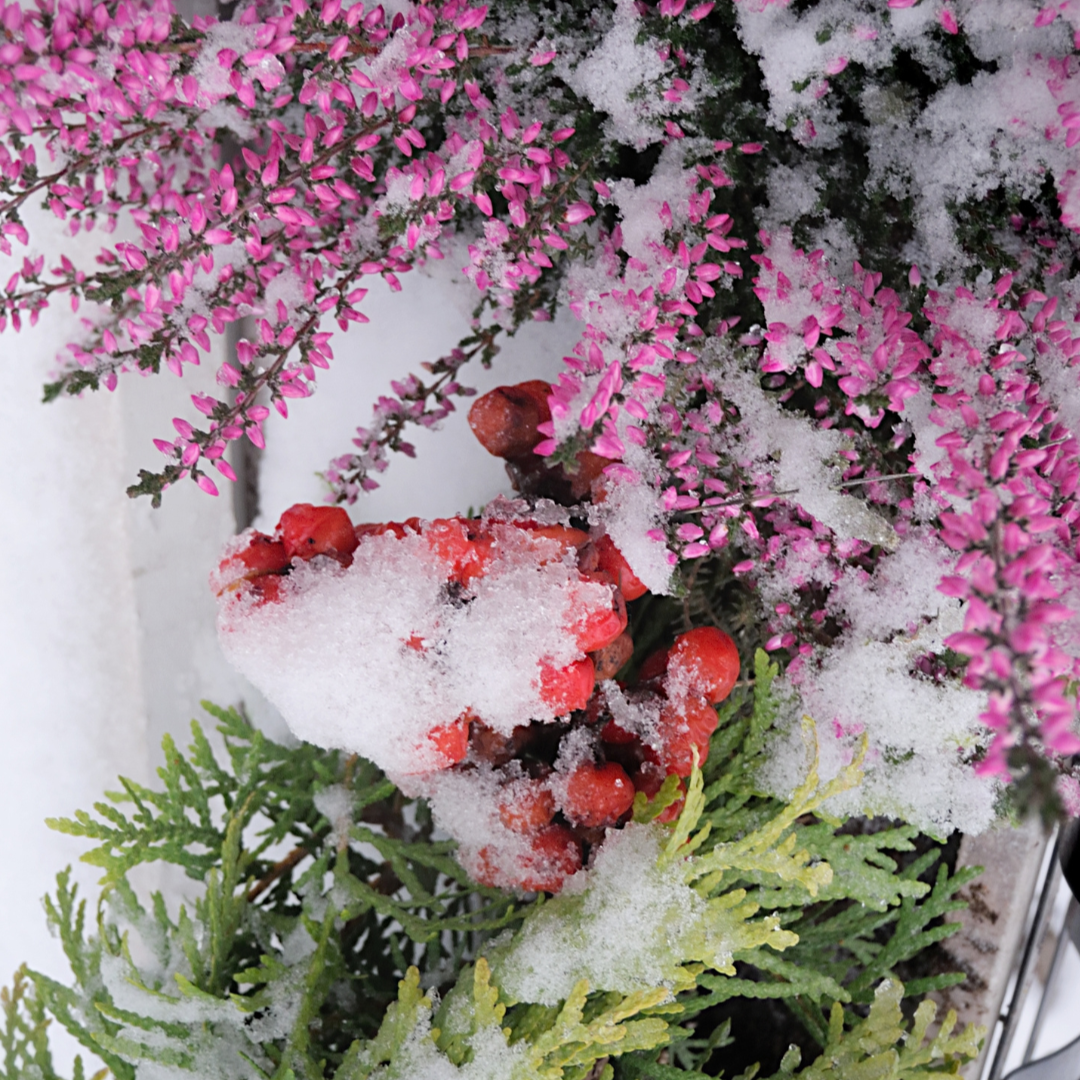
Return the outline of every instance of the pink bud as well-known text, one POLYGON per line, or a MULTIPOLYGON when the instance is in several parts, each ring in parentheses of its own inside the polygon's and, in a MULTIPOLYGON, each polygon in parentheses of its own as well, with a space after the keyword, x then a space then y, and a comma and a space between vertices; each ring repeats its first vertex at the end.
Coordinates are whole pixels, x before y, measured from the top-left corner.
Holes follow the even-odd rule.
POLYGON ((218 457, 214 463, 219 472, 229 480, 235 482, 237 479, 237 475, 229 463, 223 458, 218 457))
POLYGON ((588 203, 582 202, 577 202, 569 205, 563 218, 571 225, 580 223, 595 215, 595 211, 588 203))

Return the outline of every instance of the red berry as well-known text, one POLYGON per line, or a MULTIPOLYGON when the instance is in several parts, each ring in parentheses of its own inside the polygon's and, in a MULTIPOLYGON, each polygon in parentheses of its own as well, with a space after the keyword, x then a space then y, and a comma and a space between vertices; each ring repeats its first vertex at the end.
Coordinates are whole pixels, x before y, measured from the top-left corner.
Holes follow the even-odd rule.
POLYGON ((427 734, 427 740, 438 753, 440 761, 436 768, 444 769, 456 764, 467 755, 469 744, 469 725, 473 715, 468 711, 455 721, 432 728, 427 734))
POLYGON ((665 674, 668 667, 670 650, 665 648, 649 655, 642 664, 638 676, 638 682, 648 682, 665 674))
POLYGON ((492 539, 478 528, 478 523, 468 519, 450 518, 431 521, 423 526, 422 533, 435 557, 446 567, 449 576, 464 584, 486 573, 491 561, 492 539))
POLYGON ((539 424, 550 421, 551 416, 547 401, 551 391, 549 384, 540 380, 532 380, 513 386, 499 387, 478 398, 469 410, 468 421, 473 433, 490 454, 505 458, 521 457, 529 453, 543 437, 537 430, 539 424))
POLYGON ((598 767, 590 762, 577 767, 567 781, 562 810, 569 820, 586 827, 601 827, 613 825, 632 807, 634 792, 633 784, 623 768, 615 762, 608 762, 598 767))
POLYGON ((267 603, 279 603, 283 598, 282 589, 287 578, 283 575, 267 574, 250 580, 246 588, 254 598, 254 606, 261 606, 267 603))
POLYGON ((329 555, 348 565, 359 542, 349 516, 342 508, 325 506, 317 507, 310 504, 297 504, 284 512, 278 523, 278 529, 288 558, 298 557, 306 560, 318 555, 329 555))
POLYGON ((526 871, 521 877, 520 887, 528 891, 558 892, 567 878, 582 867, 582 853, 580 844, 569 830, 560 825, 549 825, 531 837, 531 851, 525 859, 526 871))
POLYGON ((576 455, 576 469, 568 477, 571 484, 571 494, 576 499, 581 499, 593 492, 594 488, 603 484, 603 470, 612 463, 611 459, 602 457, 584 449, 576 455))
POLYGON ((614 641, 590 654, 596 669, 595 675, 597 682, 613 678, 632 656, 634 647, 632 639, 628 632, 624 631, 614 641))
POLYGON ((728 696, 738 678, 740 665, 738 651, 732 639, 720 629, 710 626, 697 628, 679 636, 671 649, 667 664, 669 684, 673 678, 681 682, 684 678, 688 681, 690 690, 701 695, 714 704, 721 702, 728 696))
POLYGON ((555 711, 556 715, 565 715, 572 711, 585 708, 592 694, 595 681, 594 666, 592 660, 587 657, 564 668, 557 669, 544 662, 539 663, 540 698, 555 711))
POLYGON ((359 542, 368 536, 375 536, 390 533, 400 538, 405 534, 405 530, 399 523, 364 523, 354 526, 354 534, 359 542))
POLYGON ((555 798, 545 785, 533 780, 521 780, 510 784, 504 791, 503 798, 498 807, 498 812, 503 825, 514 832, 523 833, 535 832, 550 823, 556 811, 555 798))
POLYGON ((598 568, 609 573, 615 581, 626 600, 634 600, 643 595, 647 590, 646 586, 636 577, 622 554, 608 535, 603 533, 595 542, 598 568))
POLYGON ((529 532, 530 536, 535 538, 553 540, 559 544, 559 554, 554 558, 559 559, 571 550, 577 551, 589 543, 588 534, 581 530, 562 525, 541 526, 529 523, 512 522, 512 524, 529 532))
POLYGON ((691 775, 693 764, 693 751, 696 746, 699 766, 703 764, 708 754, 710 737, 717 727, 718 719, 714 708, 702 699, 692 695, 684 699, 666 704, 661 711, 659 722, 659 733, 661 744, 659 755, 660 763, 666 771, 685 777, 691 775))
POLYGON ((559 892, 566 878, 581 868, 582 862, 581 846, 570 830, 561 825, 548 825, 527 837, 528 850, 509 860, 500 860, 498 850, 490 846, 481 849, 467 870, 482 885, 503 888, 519 888, 529 891, 559 892), (506 861, 516 864, 512 871, 505 869, 506 861))
POLYGON ((279 573, 287 568, 290 561, 283 544, 260 532, 253 532, 246 547, 223 560, 219 565, 216 581, 218 595, 241 580, 249 580, 263 575, 279 573))
POLYGON ((582 580, 608 585, 611 591, 610 604, 588 610, 574 622, 570 628, 581 651, 588 653, 596 651, 610 644, 623 633, 627 626, 627 615, 625 602, 620 591, 609 576, 602 572, 581 572, 582 580))
POLYGON ((611 745, 629 745, 638 741, 638 737, 618 725, 613 718, 607 722, 601 731, 601 737, 602 741, 611 745))

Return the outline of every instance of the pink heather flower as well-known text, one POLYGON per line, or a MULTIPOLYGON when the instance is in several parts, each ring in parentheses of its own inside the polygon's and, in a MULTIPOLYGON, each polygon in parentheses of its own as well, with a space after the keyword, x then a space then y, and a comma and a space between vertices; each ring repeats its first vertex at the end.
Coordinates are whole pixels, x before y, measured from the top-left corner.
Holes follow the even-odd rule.
POLYGON ((592 446, 592 452, 601 457, 617 460, 623 458, 626 452, 625 446, 616 434, 606 433, 600 436, 592 446))
POLYGON ((580 223, 595 215, 595 211, 588 203, 582 202, 576 202, 568 206, 564 215, 564 220, 572 225, 580 223))

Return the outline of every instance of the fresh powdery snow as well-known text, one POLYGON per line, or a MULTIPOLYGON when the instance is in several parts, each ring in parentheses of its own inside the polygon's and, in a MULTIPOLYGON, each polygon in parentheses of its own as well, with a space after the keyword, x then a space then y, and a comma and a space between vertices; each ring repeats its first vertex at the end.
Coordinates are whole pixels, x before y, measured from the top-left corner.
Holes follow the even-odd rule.
POLYGON ((472 1052, 470 1060, 458 1066, 439 1050, 432 1037, 430 1016, 422 1016, 400 1050, 396 1053, 393 1064, 379 1068, 372 1075, 372 1080, 510 1080, 523 1075, 522 1070, 527 1063, 526 1042, 510 1048, 502 1031, 494 1026, 477 1031, 468 1041, 472 1052))
POLYGON ((662 136, 655 118, 688 111, 697 103, 698 94, 686 91, 678 103, 666 100, 658 90, 662 80, 670 73, 671 65, 659 57, 656 43, 637 41, 642 27, 634 0, 618 0, 612 24, 595 49, 565 75, 569 85, 592 103, 597 110, 607 113, 611 138, 642 149, 662 136))
POLYGON ((842 539, 854 537, 889 548, 894 547, 897 539, 891 525, 864 501, 836 489, 842 475, 840 452, 847 448, 846 439, 838 432, 817 427, 809 420, 783 411, 762 391, 759 380, 748 372, 720 367, 725 396, 738 406, 742 421, 727 448, 741 464, 770 468, 774 475, 774 491, 792 493, 795 501, 842 539))
POLYGON ((915 532, 903 538, 893 552, 883 557, 872 584, 854 567, 833 587, 828 610, 849 626, 839 643, 799 667, 787 684, 792 692, 790 726, 772 741, 769 763, 759 779, 780 797, 788 796, 804 779, 805 755, 797 719, 806 713, 817 721, 823 781, 827 781, 851 760, 858 739, 865 734, 868 744, 864 780, 858 787, 834 797, 825 808, 838 816, 861 814, 901 817, 933 835, 946 835, 954 829, 978 834, 992 823, 998 788, 995 779, 977 775, 967 761, 989 735, 979 718, 985 697, 948 680, 938 681, 917 671, 919 658, 944 650, 943 638, 963 627, 962 605, 937 591, 936 584, 949 565, 948 550, 929 533, 915 532))
POLYGON ((318 745, 362 753, 398 779, 439 768, 439 750, 426 738, 435 728, 453 723, 470 711, 503 735, 532 720, 551 721, 556 714, 540 695, 540 663, 559 669, 583 658, 567 628, 578 617, 611 602, 608 586, 581 580, 570 554, 565 561, 557 542, 537 539, 511 525, 491 525, 497 539, 490 571, 470 584, 468 598, 452 595, 444 568, 432 555, 428 540, 419 534, 365 536, 347 569, 327 557, 296 563, 284 586, 282 603, 260 603, 243 590, 222 605, 218 632, 227 658, 273 701, 297 735, 318 745))
POLYGON ((510 999, 554 1005, 565 999, 580 979, 587 979, 591 990, 617 991, 625 994, 674 983, 673 965, 693 954, 687 940, 706 916, 706 901, 686 883, 679 863, 660 865, 660 849, 667 832, 659 827, 630 823, 621 830, 610 830, 591 867, 568 878, 557 901, 534 913, 508 946, 494 951, 493 964, 497 982, 510 999))

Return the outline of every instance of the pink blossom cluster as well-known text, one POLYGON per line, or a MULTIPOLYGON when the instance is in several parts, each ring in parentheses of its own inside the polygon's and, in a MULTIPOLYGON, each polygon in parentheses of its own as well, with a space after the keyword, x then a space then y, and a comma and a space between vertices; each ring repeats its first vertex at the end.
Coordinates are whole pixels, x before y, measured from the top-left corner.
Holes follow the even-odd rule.
MULTIPOLYGON (((161 474, 146 474, 138 490, 154 495, 187 475, 214 493, 205 462, 232 478, 224 453, 228 443, 245 435, 259 446, 268 403, 287 416, 289 399, 306 397, 333 354, 322 320, 333 316, 341 330, 362 321, 363 277, 380 276, 393 288, 418 259, 443 257, 437 241, 462 212, 489 219, 471 271, 479 287, 506 306, 522 285, 533 285, 567 246, 567 236, 593 212, 576 191, 570 155, 559 147, 574 129, 518 119, 512 108, 499 115, 469 73, 484 56, 500 53, 478 33, 488 9, 457 0, 415 7, 389 20, 382 8, 291 0, 277 16, 247 6, 231 24, 201 18, 179 36, 171 36, 172 10, 165 0, 107 8, 84 0, 45 0, 34 10, 8 4, 0 15, 5 31, 0 78, 0 251, 29 240, 19 209, 38 192, 73 233, 101 224, 110 232, 123 211, 136 223, 139 239, 105 246, 92 273, 65 258, 46 274, 42 259, 26 259, 0 298, 0 328, 35 319, 56 293, 99 304, 49 394, 115 386, 118 372, 167 368, 178 376, 238 319, 251 319, 256 331, 218 371, 221 396, 193 395, 193 404, 208 420, 204 427, 177 417, 177 439, 157 441, 170 462, 161 474), (240 151, 224 161, 217 150, 226 129, 242 140, 240 151), (447 135, 438 148, 426 144, 431 116, 445 122, 447 135), (40 137, 56 169, 43 174, 31 136, 40 137), (493 196, 507 203, 506 215, 494 215, 493 196)), ((440 408, 457 391, 443 387, 440 408)))
POLYGON ((1080 538, 1077 534, 1080 442, 1058 415, 1058 401, 1076 394, 1080 348, 1059 298, 1016 286, 1007 274, 981 300, 965 287, 929 293, 920 314, 929 329, 917 333, 909 296, 922 282, 912 267, 906 296, 883 285, 882 275, 854 265, 851 284, 841 285, 821 255, 796 249, 789 235, 761 235, 754 289, 767 320, 734 342, 728 321, 704 331, 692 318, 702 282, 739 269, 721 262, 735 245, 723 215, 708 217, 714 181, 707 169, 683 175, 687 203, 676 208, 662 204, 649 267, 627 252, 619 229, 603 240, 599 260, 609 277, 601 290, 592 277, 575 303, 587 329, 549 399, 553 418, 537 451, 548 456, 583 446, 614 461, 604 472, 613 479, 650 486, 663 525, 652 538, 667 542, 671 564, 730 549, 731 571, 763 582, 777 574, 809 601, 802 611, 787 601, 766 614, 767 648, 789 650, 789 674, 797 679, 830 612, 827 589, 853 565, 872 572, 878 549, 864 537, 842 535, 805 508, 806 492, 778 490, 774 471, 738 455, 740 440, 761 418, 734 405, 722 368, 709 361, 719 350, 744 354, 782 406, 797 399, 814 428, 843 436, 837 489, 869 508, 878 507, 901 537, 928 519, 956 559, 940 590, 965 602, 965 629, 945 639, 948 647, 967 658, 964 683, 989 695, 982 718, 995 734, 977 769, 984 773, 1022 772, 1032 755, 1051 755, 1063 768, 1080 747, 1075 679, 1080 675, 1080 641, 1075 630, 1080 581, 1080 538), (931 401, 918 433, 907 403, 931 401), (662 288, 635 292, 638 272, 662 288))
MULTIPOLYGON (((211 470, 235 480, 226 451, 241 438, 262 447, 266 418, 312 393, 319 372, 333 361, 332 333, 367 321, 361 309, 373 277, 399 290, 402 276, 427 259, 444 259, 451 234, 461 234, 479 302, 472 336, 379 399, 371 421, 326 471, 333 499, 350 502, 375 486, 392 450, 411 455, 407 426, 437 426, 470 391, 459 380, 465 362, 494 357, 498 335, 551 316, 562 297, 585 327, 552 391, 539 456, 572 469, 583 450, 605 459, 608 491, 641 495, 600 509, 614 535, 620 505, 639 507, 629 524, 660 551, 663 568, 695 573, 713 557, 749 588, 782 580, 791 595, 759 614, 767 649, 786 650, 794 679, 836 631, 831 589, 854 570, 871 581, 888 540, 927 528, 956 554, 942 591, 965 603, 966 626, 947 643, 966 659, 966 683, 989 696, 984 718, 995 734, 980 769, 1002 773, 1031 753, 1063 757, 1077 751, 1077 508, 1078 289, 1055 284, 1065 265, 1058 222, 1016 211, 1001 243, 1018 268, 976 288, 923 287, 920 273, 855 266, 842 280, 821 251, 803 251, 784 227, 757 232, 752 282, 740 254, 758 223, 746 194, 769 179, 771 139, 733 117, 722 141, 691 113, 649 114, 660 155, 650 177, 621 175, 604 114, 621 106, 588 66, 606 63, 605 47, 536 29, 520 40, 498 40, 498 13, 468 0, 413 4, 391 17, 382 6, 327 0, 241 7, 233 21, 180 24, 168 0, 39 0, 28 8, 0 1, 0 254, 30 242, 22 211, 35 196, 74 233, 134 226, 87 267, 28 253, 0 293, 0 329, 21 329, 62 293, 85 320, 47 395, 115 387, 121 372, 182 374, 240 322, 240 342, 217 370, 218 393, 191 395, 196 416, 173 418, 174 437, 155 440, 167 463, 130 490, 153 496, 185 478, 216 495, 211 470), (561 83, 574 88, 554 104, 540 89, 561 83), (791 459, 806 451, 817 475, 793 469, 791 459), (789 419, 799 428, 792 442, 779 432, 789 419)), ((673 110, 702 93, 701 56, 682 42, 713 31, 713 4, 634 4, 647 47, 648 86, 673 110)), ((791 115, 792 145, 810 146, 852 64, 885 63, 886 8, 873 24, 856 19, 841 45, 818 37, 822 77, 806 82, 816 112, 791 115)), ((1074 154, 1080 115, 1072 90, 1075 61, 1038 58, 1024 77, 1057 111, 1055 124, 1024 122, 1025 137, 1074 154)), ((1080 170, 1055 169, 1062 224, 1077 229, 1080 170)), ((770 5, 742 0, 735 15, 747 33, 770 5)), ((946 8, 939 21, 951 39, 962 31, 946 8)))
POLYGON ((947 454, 934 468, 942 540, 959 554, 955 573, 942 580, 941 591, 966 601, 965 629, 945 642, 969 659, 965 683, 991 693, 983 719, 996 734, 979 770, 1008 773, 1011 748, 1037 738, 1046 752, 1068 756, 1080 752, 1075 684, 1080 668, 1074 625, 1080 575, 1080 500, 1080 441, 1060 419, 1029 358, 1017 345, 1026 345, 1043 364, 1074 368, 1080 357, 1080 335, 1073 337, 1067 321, 1056 317, 1058 301, 1030 288, 1017 295, 1010 275, 1004 275, 990 298, 980 301, 962 287, 950 298, 931 292, 926 310, 934 328, 934 354, 929 363, 936 389, 930 421, 945 430, 936 442, 947 454), (985 312, 993 315, 996 353, 973 339, 985 312))
MULTIPOLYGON (((714 297, 721 280, 742 277, 742 267, 727 255, 746 246, 746 241, 730 235, 733 225, 730 214, 710 212, 715 189, 730 182, 719 165, 701 166, 681 176, 682 193, 674 206, 664 199, 655 211, 654 232, 640 251, 624 252, 621 227, 602 237, 598 257, 607 279, 596 296, 571 288, 570 308, 587 324, 554 389, 550 400, 552 420, 539 428, 547 437, 536 449, 543 457, 552 455, 559 444, 560 429, 570 425, 593 453, 619 463, 608 466, 607 475, 632 482, 642 479, 626 458, 627 443, 644 448, 650 439, 644 423, 665 397, 669 368, 696 363, 705 333, 697 320, 701 303, 714 297)), ((670 492, 664 494, 665 509, 687 509, 698 504, 670 492)), ((612 191, 604 181, 595 182, 601 200, 611 200, 612 191)))

